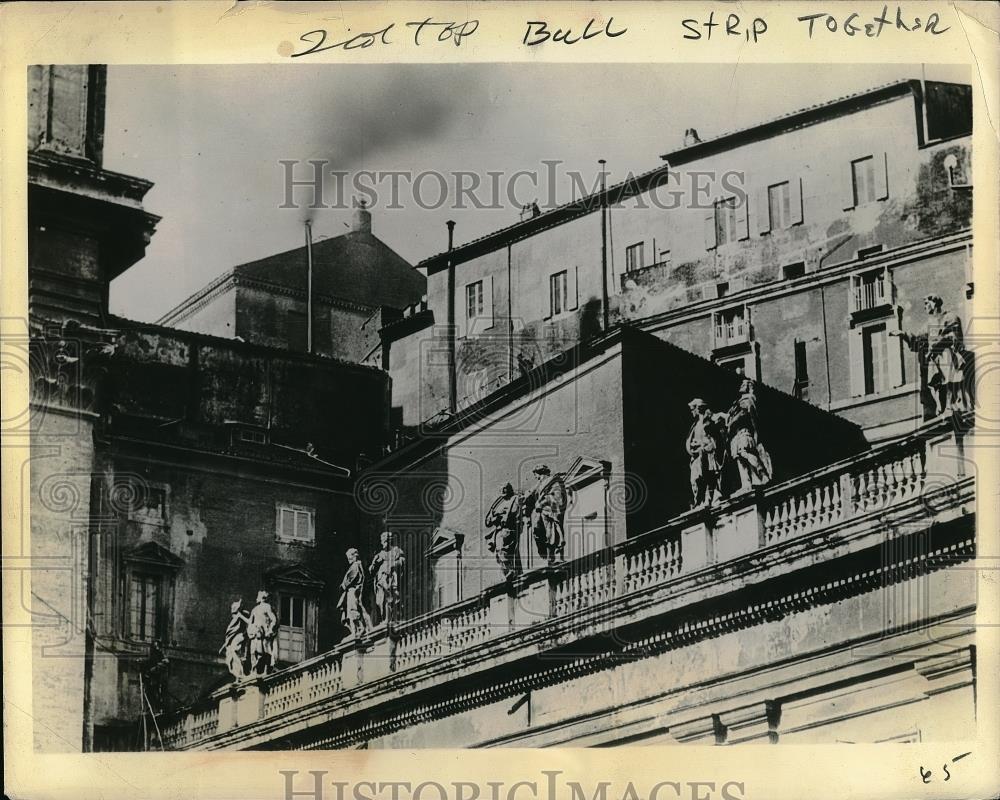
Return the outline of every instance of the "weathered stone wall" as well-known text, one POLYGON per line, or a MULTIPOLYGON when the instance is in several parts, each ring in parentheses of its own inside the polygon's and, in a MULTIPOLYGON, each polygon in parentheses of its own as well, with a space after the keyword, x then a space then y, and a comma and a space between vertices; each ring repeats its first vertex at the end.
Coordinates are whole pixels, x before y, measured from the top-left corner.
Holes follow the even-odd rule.
MULTIPOLYGON (((832 286, 823 277, 857 260, 858 251, 881 244, 887 253, 932 239, 968 229, 971 219, 971 190, 953 187, 945 161, 954 158, 957 176, 972 174, 967 120, 949 129, 958 137, 924 146, 913 95, 907 94, 859 110, 756 140, 749 134, 741 144, 675 166, 668 184, 646 193, 612 208, 609 213, 609 282, 611 322, 637 321, 677 345, 708 357, 713 347, 711 311, 738 301, 740 291, 775 293, 774 300, 753 302, 752 319, 762 382, 790 393, 794 385, 794 340, 805 342, 809 372, 809 399, 874 427, 873 436, 890 435, 892 421, 911 423, 921 417, 919 399, 884 397, 853 411, 847 337, 847 275, 832 286), (726 173, 746 191, 747 237, 715 247, 712 200, 729 192, 721 182, 726 173), (783 230, 770 230, 766 187, 786 180, 801 183, 801 222, 783 230), (888 197, 854 208, 851 161, 871 155, 884 174, 888 197), (642 243, 646 267, 625 275, 626 248, 642 243), (787 279, 782 267, 803 261, 804 278, 787 279), (713 241, 706 241, 706 226, 713 229, 713 241)), ((600 330, 601 228, 597 210, 455 265, 457 391, 459 408, 517 376, 522 357, 537 363, 600 330), (468 335, 463 308, 466 286, 480 280, 492 287, 492 325, 468 335), (572 312, 549 320, 549 276, 565 268, 576 278, 572 312)), ((414 332, 421 345, 394 340, 392 350, 406 350, 404 371, 389 370, 400 384, 420 373, 419 386, 395 392, 408 425, 427 410, 447 407, 448 383, 445 328, 414 332), (411 361, 423 346, 424 357, 417 371, 411 361)), ((923 325, 919 299, 931 291, 942 296, 948 308, 963 312, 967 279, 963 253, 950 253, 892 268, 903 310, 903 327, 923 325)), ((428 277, 429 304, 439 327, 447 323, 448 273, 443 269, 428 277)), ((914 374, 915 358, 906 351, 904 371, 914 374)))
MULTIPOLYGON (((305 352, 307 343, 307 304, 304 299, 288 294, 259 287, 239 286, 236 291, 235 310, 235 333, 246 341, 267 346, 305 352)), ((376 332, 366 330, 363 326, 372 311, 363 308, 353 309, 331 304, 318 297, 313 305, 313 352, 359 363, 378 340, 376 332)))
POLYGON ((10 572, 10 580, 24 579, 22 596, 31 614, 32 675, 32 706, 30 710, 36 752, 80 752, 86 738, 86 598, 87 552, 91 510, 91 479, 93 459, 93 416, 75 409, 51 406, 33 409, 32 458, 24 464, 24 490, 30 489, 30 531, 11 528, 10 539, 21 534, 30 545, 30 568, 20 573, 10 572))
POLYGON ((134 681, 143 645, 130 637, 126 618, 128 607, 126 556, 140 546, 153 541, 183 561, 172 580, 172 601, 167 611, 167 654, 171 661, 168 685, 172 703, 189 703, 218 685, 227 674, 218 653, 234 599, 243 599, 247 611, 253 606, 258 589, 270 587, 273 571, 300 565, 325 584, 316 596, 318 611, 316 653, 331 648, 345 633, 336 608, 347 548, 358 544, 358 521, 349 484, 325 474, 309 474, 280 465, 222 458, 191 452, 180 461, 169 448, 113 442, 103 456, 100 492, 110 505, 112 518, 101 526, 95 546, 95 626, 106 648, 134 655, 120 659, 119 667, 99 674, 94 696, 105 698, 94 714, 97 725, 133 717, 138 710, 138 695, 134 681), (316 541, 311 544, 287 543, 277 539, 277 504, 314 508, 316 541), (167 512, 162 524, 138 519, 121 501, 126 484, 140 486, 134 504, 141 504, 144 486, 166 491, 167 512))
MULTIPOLYGON (((378 535, 385 526, 394 531, 408 556, 406 616, 413 616, 434 607, 437 590, 432 563, 427 554, 434 531, 457 532, 464 537, 461 562, 463 597, 469 597, 502 580, 502 573, 485 544, 483 518, 506 481, 526 491, 533 485, 532 468, 543 462, 554 472, 565 471, 579 455, 609 462, 620 479, 625 471, 622 426, 621 367, 619 357, 607 354, 583 365, 574 373, 540 387, 528 397, 508 404, 498 411, 480 417, 469 428, 449 436, 434 452, 413 458, 401 453, 399 458, 374 467, 359 478, 359 507, 366 513, 370 551, 377 547, 378 535)), ((612 506, 609 527, 616 539, 626 536, 624 506, 612 506)), ((527 566, 532 558, 533 544, 525 538, 520 547, 527 566)))

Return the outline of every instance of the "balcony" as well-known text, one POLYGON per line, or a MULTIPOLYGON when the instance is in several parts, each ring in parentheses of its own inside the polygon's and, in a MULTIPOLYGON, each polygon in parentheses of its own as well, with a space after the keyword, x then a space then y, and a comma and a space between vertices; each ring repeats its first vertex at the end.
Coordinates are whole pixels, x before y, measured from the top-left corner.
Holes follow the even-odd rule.
MULTIPOLYGON (((179 715, 163 729, 163 744, 170 749, 264 748, 289 737, 304 736, 346 719, 363 728, 384 709, 446 685, 455 686, 454 702, 465 702, 457 686, 492 669, 510 677, 513 665, 580 645, 587 654, 603 636, 625 652, 647 646, 648 638, 625 642, 623 631, 645 625, 660 639, 681 645, 717 631, 735 630, 762 616, 788 614, 820 598, 835 598, 855 578, 840 580, 836 565, 885 546, 886 537, 967 517, 974 504, 974 478, 965 474, 962 453, 967 437, 939 420, 902 440, 758 491, 731 498, 718 508, 684 513, 661 527, 574 562, 538 569, 523 576, 515 586, 496 585, 477 596, 386 629, 382 628, 360 644, 349 640, 331 651, 274 674, 224 687, 201 705, 179 715), (801 575, 811 568, 821 576, 806 588, 772 595, 737 613, 727 612, 719 600, 782 575, 801 575), (708 607, 705 618, 690 615, 689 609, 708 607)), ((972 551, 972 539, 925 554, 930 560, 972 551)), ((885 570, 924 568, 908 564, 866 571, 862 580, 877 584, 885 570)), ((319 742, 324 747, 345 746, 334 737, 319 742)), ((555 656, 545 669, 559 669, 555 656)), ((418 699, 411 713, 420 715, 418 699)))
POLYGON ((751 328, 748 309, 744 305, 713 313, 713 355, 741 352, 748 349, 751 341, 751 328))
POLYGON ((892 288, 888 277, 884 268, 880 267, 852 276, 851 281, 851 314, 856 317, 886 310, 892 303, 892 288))

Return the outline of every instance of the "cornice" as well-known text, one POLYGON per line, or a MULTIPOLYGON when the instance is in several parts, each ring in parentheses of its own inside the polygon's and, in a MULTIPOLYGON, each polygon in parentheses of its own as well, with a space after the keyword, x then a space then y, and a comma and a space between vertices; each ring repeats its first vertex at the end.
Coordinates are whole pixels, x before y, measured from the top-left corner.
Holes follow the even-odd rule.
MULTIPOLYGON (((294 740, 304 728, 333 723, 353 711, 371 717, 375 708, 420 682, 423 689, 449 679, 459 680, 493 662, 516 647, 521 653, 551 651, 561 642, 581 641, 626 624, 651 627, 655 632, 614 652, 605 652, 497 685, 427 704, 427 710, 405 710, 378 724, 396 728, 410 725, 420 713, 444 716, 533 687, 614 665, 617 661, 644 657, 774 619, 922 574, 974 556, 973 537, 940 547, 921 558, 881 563, 870 555, 879 549, 887 530, 913 531, 916 520, 922 520, 923 530, 944 518, 943 505, 932 510, 930 497, 920 497, 889 514, 878 511, 854 519, 856 532, 836 540, 829 531, 786 541, 729 562, 658 585, 653 590, 621 596, 513 633, 492 638, 459 654, 425 663, 341 693, 283 715, 197 744, 198 748, 237 745, 259 746, 260 741, 294 740), (773 599, 717 610, 723 598, 739 593, 759 591, 762 581, 803 580, 802 575, 819 576, 823 582, 784 593, 773 599), (872 568, 858 569, 852 558, 867 559, 872 568), (835 550, 826 561, 816 561, 817 552, 835 550), (851 571, 836 577, 835 563, 851 571), (663 625, 664 616, 675 619, 674 625, 663 625), (657 611, 669 599, 669 609, 657 611)), ((968 478, 940 493, 960 515, 965 515, 964 502, 974 494, 973 481, 968 478)), ((303 747, 336 747, 374 735, 365 728, 331 736, 303 747)))

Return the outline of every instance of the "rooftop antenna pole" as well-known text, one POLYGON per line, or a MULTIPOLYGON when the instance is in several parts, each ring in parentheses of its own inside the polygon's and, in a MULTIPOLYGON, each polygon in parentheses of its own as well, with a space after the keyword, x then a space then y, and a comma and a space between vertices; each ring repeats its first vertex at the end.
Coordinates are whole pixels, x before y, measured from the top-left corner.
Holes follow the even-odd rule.
POLYGON ((311 221, 306 219, 305 224, 305 234, 307 261, 307 352, 311 354, 313 350, 313 274, 312 244, 311 221))
POLYGON ((603 331, 607 331, 609 327, 609 301, 607 283, 607 209, 605 159, 600 159, 600 180, 601 236, 601 266, 602 288, 602 315, 603 331))

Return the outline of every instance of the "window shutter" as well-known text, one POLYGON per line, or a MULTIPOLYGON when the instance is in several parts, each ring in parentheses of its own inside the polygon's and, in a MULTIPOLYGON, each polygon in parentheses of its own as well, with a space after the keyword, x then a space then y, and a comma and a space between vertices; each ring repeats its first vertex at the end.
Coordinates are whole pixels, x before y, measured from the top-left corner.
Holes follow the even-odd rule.
POLYGON ((802 180, 801 177, 793 177, 790 181, 790 205, 791 217, 790 221, 791 225, 795 225, 802 224, 804 220, 803 192, 802 180))
POLYGON ((318 653, 318 622, 317 605, 315 601, 308 599, 305 602, 305 658, 310 658, 318 653))
POLYGON ((567 273, 567 308, 570 310, 576 310, 579 306, 578 283, 578 267, 574 265, 568 268, 567 273))
POLYGON ((864 376, 863 327, 857 327, 849 332, 849 355, 850 397, 862 397, 865 393, 864 376))
POLYGON ((845 165, 839 167, 838 173, 840 188, 839 190, 843 199, 843 210, 848 211, 855 209, 853 162, 848 161, 845 165))
POLYGON ((456 338, 461 338, 467 335, 466 326, 468 295, 468 285, 464 285, 460 288, 456 289, 455 308, 455 334, 456 338))
POLYGON ((482 324, 483 329, 489 329, 494 327, 495 321, 493 276, 489 275, 484 278, 483 284, 484 300, 484 320, 482 324))
POLYGON ((898 314, 894 314, 886 322, 888 374, 890 388, 897 388, 905 384, 903 342, 901 337, 887 335, 894 331, 899 332, 901 328, 898 314))
POLYGON ((758 189, 756 196, 755 210, 756 224, 758 232, 762 234, 769 233, 771 229, 770 219, 769 198, 769 190, 766 185, 758 189))
POLYGON ((704 219, 704 237, 706 250, 711 250, 717 248, 716 227, 716 217, 715 208, 714 204, 707 214, 704 219))
POLYGON ((294 512, 289 509, 281 508, 279 514, 280 534, 282 538, 288 539, 294 537, 294 512))
POLYGON ((553 278, 554 272, 553 274, 548 275, 544 292, 539 293, 542 295, 544 304, 543 313, 543 319, 548 320, 553 317, 552 308, 553 278))
POLYGON ((884 200, 888 198, 887 153, 883 152, 874 154, 875 196, 876 200, 884 200))
POLYGON ((736 227, 738 239, 740 241, 748 239, 750 235, 749 228, 749 208, 748 210, 749 198, 745 193, 742 199, 738 196, 736 198, 736 227))

